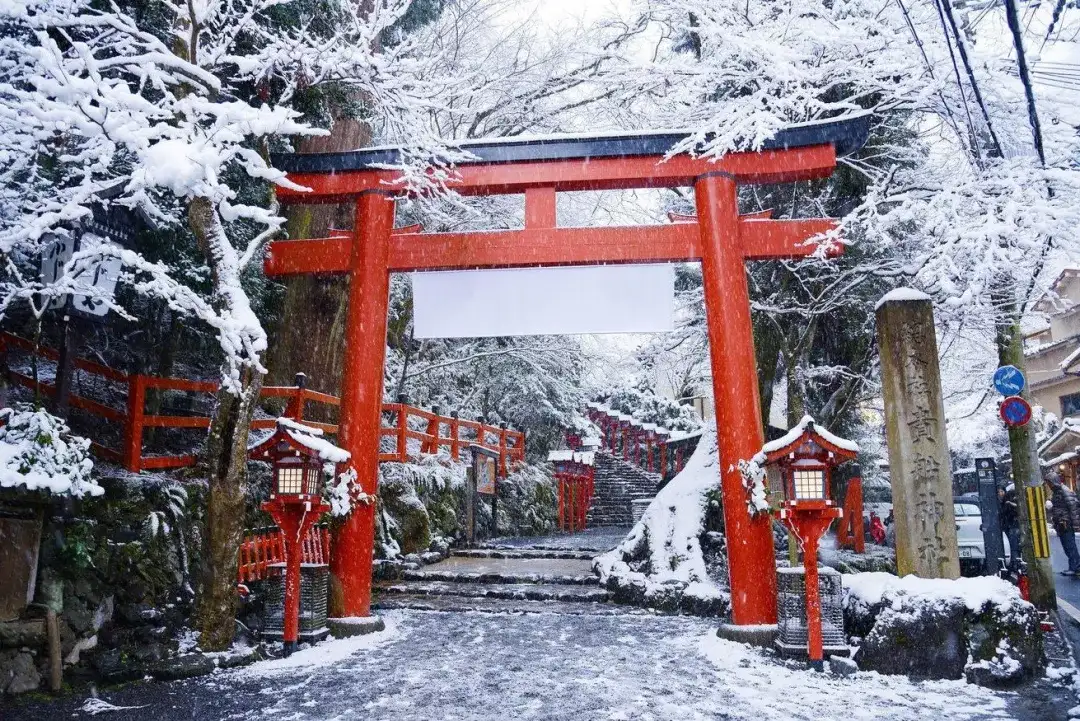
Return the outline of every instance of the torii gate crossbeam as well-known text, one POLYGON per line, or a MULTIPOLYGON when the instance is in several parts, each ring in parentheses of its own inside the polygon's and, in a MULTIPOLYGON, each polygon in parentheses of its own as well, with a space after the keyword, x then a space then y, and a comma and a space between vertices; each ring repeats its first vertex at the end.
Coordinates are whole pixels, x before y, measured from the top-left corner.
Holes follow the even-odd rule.
MULTIPOLYGON (((477 160, 459 165, 449 187, 465 195, 525 194, 525 228, 461 233, 423 233, 411 228, 394 231, 394 185, 401 177, 384 167, 400 161, 394 148, 335 153, 276 156, 273 163, 310 192, 278 189, 282 203, 340 203, 355 199, 355 222, 351 237, 272 242, 264 265, 267 275, 349 273, 350 283, 339 444, 351 453, 362 490, 372 495, 377 491, 378 447, 390 272, 443 269, 691 261, 702 262, 732 595, 732 621, 741 625, 776 623, 775 563, 770 519, 750 516, 737 461, 754 455, 763 444, 755 357, 745 266, 747 260, 806 257, 812 250, 804 241, 834 226, 830 219, 780 220, 738 214, 737 189, 740 184, 780 183, 826 177, 834 170, 837 155, 856 151, 867 139, 869 116, 784 128, 758 152, 733 153, 715 160, 667 153, 690 133, 678 132, 484 141, 461 144, 477 160), (556 192, 693 186, 698 218, 670 225, 596 228, 558 227, 555 210, 556 192)), ((336 534, 330 566, 343 591, 336 614, 358 617, 369 614, 374 530, 374 507, 359 503, 336 534)))

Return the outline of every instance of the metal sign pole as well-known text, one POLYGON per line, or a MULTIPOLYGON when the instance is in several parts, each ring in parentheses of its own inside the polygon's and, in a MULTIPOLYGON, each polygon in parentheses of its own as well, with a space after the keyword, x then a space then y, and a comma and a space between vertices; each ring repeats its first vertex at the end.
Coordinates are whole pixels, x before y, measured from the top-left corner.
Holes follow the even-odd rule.
MULTIPOLYGON (((1000 502, 998 496, 996 466, 993 458, 977 458, 976 467, 981 515, 981 528, 984 539, 985 561, 985 575, 993 575, 998 571, 999 559, 1005 558, 1005 552, 1000 517, 1000 502)), ((1016 548, 1011 553, 1016 554, 1016 548)))

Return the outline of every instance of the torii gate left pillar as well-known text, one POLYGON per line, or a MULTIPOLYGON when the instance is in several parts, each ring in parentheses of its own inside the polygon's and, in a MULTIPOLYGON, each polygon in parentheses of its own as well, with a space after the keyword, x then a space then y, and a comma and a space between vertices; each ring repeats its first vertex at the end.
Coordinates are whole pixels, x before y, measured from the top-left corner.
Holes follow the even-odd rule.
MULTIPOLYGON (((838 148, 850 153, 865 141, 869 118, 797 126, 780 132, 767 149, 710 159, 666 154, 679 139, 660 135, 471 145, 478 161, 461 165, 447 185, 465 195, 525 194, 524 229, 457 233, 421 233, 412 228, 393 230, 394 202, 385 189, 400 180, 384 150, 276 158, 294 183, 312 188, 311 193, 281 188, 278 196, 284 203, 356 202, 356 219, 352 237, 273 242, 264 266, 268 276, 304 273, 349 273, 350 284, 339 444, 351 453, 363 492, 376 493, 389 273, 419 270, 597 264, 701 261, 703 272, 732 594, 732 621, 738 625, 772 624, 776 621, 775 565, 770 519, 750 516, 737 461, 752 457, 762 446, 757 377, 745 266, 747 260, 803 257, 815 251, 805 241, 836 226, 830 219, 772 220, 765 215, 739 216, 735 194, 739 184, 791 182, 826 177, 834 170, 838 148), (556 192, 694 186, 698 215, 667 226, 558 228, 555 209, 556 192)), ((341 588, 333 600, 333 615, 362 616, 369 614, 374 533, 374 505, 358 503, 335 537, 330 569, 341 588)))
MULTIPOLYGON (((370 189, 358 195, 355 206, 354 237, 349 256, 349 308, 344 339, 345 353, 338 443, 350 452, 361 491, 374 498, 377 484, 389 287, 388 257, 390 235, 394 225, 395 201, 387 191, 370 189)), ((330 570, 340 589, 331 600, 331 615, 345 617, 369 615, 374 543, 375 502, 357 503, 336 532, 330 570)))

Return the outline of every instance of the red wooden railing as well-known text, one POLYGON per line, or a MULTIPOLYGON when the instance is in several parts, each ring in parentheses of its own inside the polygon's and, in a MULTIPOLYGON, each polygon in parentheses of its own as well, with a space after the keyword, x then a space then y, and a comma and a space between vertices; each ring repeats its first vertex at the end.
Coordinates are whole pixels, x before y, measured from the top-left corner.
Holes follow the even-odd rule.
POLYGON ((591 504, 594 493, 594 469, 590 458, 587 463, 573 458, 569 460, 555 460, 555 478, 558 485, 558 526, 561 531, 576 532, 586 528, 586 514, 591 504))
MULTIPOLYGON (((108 447, 92 439, 92 450, 101 458, 118 463, 131 472, 192 466, 198 460, 194 454, 144 456, 143 431, 147 428, 209 428, 210 416, 146 414, 145 409, 147 390, 155 389, 214 394, 220 389, 217 383, 125 373, 86 359, 74 359, 74 367, 126 387, 127 407, 123 411, 74 393, 69 396, 69 406, 120 424, 122 428, 122 447, 118 449, 108 447)), ((524 460, 524 433, 506 427, 460 419, 456 413, 446 416, 402 403, 385 403, 382 411, 394 419, 394 425, 380 429, 381 436, 395 438, 394 450, 380 453, 380 461, 405 461, 420 454, 437 452, 446 447, 454 460, 460 459, 462 449, 475 444, 499 454, 498 473, 504 477, 513 465, 524 460), (415 452, 410 453, 409 440, 420 441, 415 452)), ((296 386, 263 386, 260 397, 285 397, 289 402, 285 415, 332 435, 336 434, 338 426, 304 419, 304 408, 309 401, 339 407, 339 397, 296 386)), ((55 394, 55 384, 40 381, 36 383, 31 376, 13 371, 9 374, 14 382, 50 395, 55 394)), ((10 333, 0 333, 0 349, 16 348, 31 354, 36 350, 33 342, 10 333)), ((40 357, 57 361, 60 355, 53 349, 38 345, 36 351, 40 357)), ((275 426, 276 418, 252 420, 251 429, 267 429, 275 426)))
POLYGON ((586 410, 588 417, 602 432, 601 447, 606 450, 650 472, 659 472, 664 479, 672 477, 682 470, 697 442, 698 434, 681 434, 650 424, 645 424, 628 415, 622 414, 598 403, 589 403, 586 410))
MULTIPOLYGON (((245 536, 239 549, 238 582, 243 583, 266 578, 270 566, 285 562, 284 540, 281 531, 276 528, 269 528, 245 536)), ((315 526, 307 532, 301 542, 301 563, 324 564, 329 563, 330 553, 330 536, 327 527, 315 526)))

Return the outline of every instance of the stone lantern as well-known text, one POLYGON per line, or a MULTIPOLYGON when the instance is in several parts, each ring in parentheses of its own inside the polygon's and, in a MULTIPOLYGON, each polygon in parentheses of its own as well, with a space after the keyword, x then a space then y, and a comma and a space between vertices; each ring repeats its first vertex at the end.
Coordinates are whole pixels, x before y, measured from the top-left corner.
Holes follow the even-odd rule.
MULTIPOLYGON (((856 457, 858 448, 854 443, 837 437, 817 427, 811 417, 807 416, 783 437, 764 446, 756 461, 770 471, 779 474, 783 492, 783 500, 777 515, 791 531, 804 555, 804 577, 796 580, 794 573, 781 574, 781 581, 803 581, 805 586, 805 642, 810 666, 821 671, 823 664, 822 611, 817 560, 818 541, 834 520, 841 517, 842 512, 829 497, 830 476, 835 467, 856 457)), ((779 642, 782 651, 792 644, 793 638, 784 638, 784 608, 780 608, 781 625, 779 642)), ((840 579, 826 573, 830 586, 840 579)), ((838 636, 843 640, 841 615, 838 636)), ((840 593, 838 588, 830 596, 840 593)), ((784 594, 784 587, 778 593, 784 594)))

